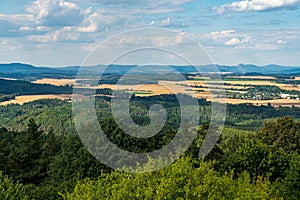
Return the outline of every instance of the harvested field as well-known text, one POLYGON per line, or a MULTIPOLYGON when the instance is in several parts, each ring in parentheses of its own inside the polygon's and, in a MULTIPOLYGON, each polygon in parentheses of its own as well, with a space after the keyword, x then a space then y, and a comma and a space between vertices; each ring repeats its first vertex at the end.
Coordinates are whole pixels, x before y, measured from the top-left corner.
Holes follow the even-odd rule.
MULTIPOLYGON (((219 85, 211 83, 201 82, 194 82, 196 81, 192 82, 189 81, 184 83, 179 83, 185 85, 185 87, 189 88, 189 87, 193 88, 197 87, 201 86, 200 87, 204 87, 203 89, 207 88, 216 89, 214 88, 218 89, 233 90, 241 90, 251 88, 248 86, 243 86, 227 85, 220 85, 219 83, 219 85)), ((199 88, 201 89, 203 88, 199 88)))
MULTIPOLYGON (((224 81, 224 84, 227 84, 226 88, 227 87, 229 83, 230 87, 231 85, 235 86, 234 85, 254 86, 276 86, 284 90, 293 90, 300 91, 300 87, 299 85, 297 86, 290 84, 281 84, 270 81, 263 81, 265 80, 259 81, 258 80, 252 81, 247 80, 243 81, 224 81)), ((215 83, 219 83, 217 82, 211 82, 212 84, 215 83)))
POLYGON ((202 80, 200 79, 205 80, 209 80, 210 78, 211 77, 199 76, 188 76, 188 78, 193 79, 199 79, 202 80))
MULTIPOLYGON (((139 96, 147 96, 165 94, 174 94, 179 93, 192 94, 196 92, 191 91, 187 91, 185 90, 189 87, 177 85, 176 82, 168 81, 159 81, 159 84, 154 84, 134 85, 123 85, 107 84, 103 84, 99 85, 96 87, 83 87, 86 88, 101 89, 108 88, 114 90, 121 90, 137 92, 147 92, 150 94, 136 94, 139 96)), ((79 87, 76 88, 80 88, 80 85, 79 87)))
POLYGON ((266 105, 269 103, 274 106, 290 106, 294 105, 300 108, 300 101, 298 100, 281 99, 271 100, 253 100, 235 99, 231 99, 217 98, 218 94, 214 94, 213 98, 212 100, 211 91, 221 92, 225 90, 228 92, 246 93, 244 90, 252 87, 262 85, 273 86, 277 86, 285 90, 295 90, 300 91, 300 86, 296 86, 288 84, 278 84, 271 81, 263 80, 244 80, 230 81, 202 80, 190 80, 188 81, 173 82, 171 81, 159 81, 159 84, 132 85, 125 85, 103 84, 96 87, 88 87, 96 89, 105 88, 109 88, 115 90, 120 90, 129 91, 134 93, 138 96, 149 96, 165 94, 174 94, 181 93, 190 95, 196 98, 204 98, 211 102, 211 100, 224 103, 235 104, 250 103, 256 105, 266 105), (194 86, 203 86, 198 88, 194 86), (223 82, 227 85, 222 85, 223 82))
POLYGON ((21 105, 25 103, 41 99, 59 99, 63 100, 70 99, 72 96, 72 94, 63 94, 55 95, 49 94, 51 95, 29 95, 17 96, 15 99, 3 102, 0 103, 0 105, 4 105, 3 106, 10 104, 19 104, 21 105))
POLYGON ((255 105, 268 105, 269 102, 271 105, 276 107, 280 105, 283 106, 293 106, 300 107, 300 101, 298 100, 279 99, 271 100, 248 100, 236 99, 232 99, 226 98, 228 99, 220 98, 216 98, 212 99, 206 99, 209 101, 220 102, 224 102, 231 104, 236 104, 249 103, 255 105))
POLYGON ((49 84, 57 86, 71 85, 75 85, 75 84, 78 79, 56 79, 46 78, 42 78, 44 79, 40 79, 33 82, 33 83, 40 84, 49 84))
POLYGON ((281 89, 288 90, 293 90, 300 91, 300 85, 296 86, 291 85, 287 85, 281 84, 283 85, 279 86, 281 89))
POLYGON ((254 79, 258 80, 256 79, 263 80, 276 80, 276 78, 271 76, 227 76, 226 78, 241 79, 254 79))
POLYGON ((262 85, 271 86, 275 86, 276 84, 276 86, 280 85, 274 82, 263 80, 244 80, 230 81, 226 81, 225 79, 224 84, 239 85, 246 85, 257 86, 262 85))

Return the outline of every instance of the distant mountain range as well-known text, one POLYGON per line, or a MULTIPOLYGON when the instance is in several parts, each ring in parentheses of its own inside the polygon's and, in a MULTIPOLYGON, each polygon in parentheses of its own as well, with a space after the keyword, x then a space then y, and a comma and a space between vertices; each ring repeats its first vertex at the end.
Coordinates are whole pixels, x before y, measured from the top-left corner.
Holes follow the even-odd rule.
MULTIPOLYGON (((176 66, 152 65, 137 67, 139 65, 111 65, 107 68, 102 65, 82 67, 81 70, 82 73, 87 75, 105 71, 105 73, 110 74, 123 74, 128 72, 135 73, 161 73, 170 71, 171 73, 171 68, 181 73, 191 73, 199 71, 204 73, 215 72, 225 72, 239 74, 257 73, 264 74, 300 74, 300 67, 292 67, 276 65, 271 65, 261 66, 240 64, 236 66, 214 65, 208 65, 196 67, 197 71, 193 66, 176 66)), ((75 76, 80 68, 79 66, 70 66, 57 68, 51 67, 38 67, 31 65, 19 63, 12 63, 8 64, 0 64, 0 76, 16 77, 22 75, 24 76, 29 75, 41 75, 45 76, 49 75, 66 76, 75 76)))

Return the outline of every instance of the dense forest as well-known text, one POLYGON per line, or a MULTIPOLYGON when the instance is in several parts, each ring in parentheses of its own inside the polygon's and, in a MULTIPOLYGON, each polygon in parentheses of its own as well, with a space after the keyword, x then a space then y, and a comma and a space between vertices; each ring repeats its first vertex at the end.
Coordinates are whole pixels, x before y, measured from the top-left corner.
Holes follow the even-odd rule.
POLYGON ((72 92, 72 88, 67 86, 56 86, 48 84, 36 84, 25 81, 15 80, 8 80, 0 79, 0 94, 4 94, 23 95, 28 95, 49 94, 71 94, 72 92))
MULTIPOLYGON (((36 101, 23 104, 24 105, 13 104, 5 106, 0 106, 0 125, 5 126, 8 130, 24 131, 27 124, 30 118, 34 118, 37 123, 41 125, 41 129, 45 131, 54 130, 56 134, 63 135, 66 133, 75 132, 75 127, 72 118, 72 104, 68 102, 57 100, 42 99, 36 101)), ((294 107, 295 108, 283 107, 275 108, 271 106, 257 106, 249 104, 232 105, 228 104, 227 107, 227 111, 225 125, 228 127, 233 127, 238 129, 256 131, 262 126, 264 120, 286 116, 288 115, 296 119, 300 119, 300 108, 294 107)), ((166 108, 168 114, 167 121, 170 127, 178 127, 179 122, 178 115, 179 105, 175 95, 164 95, 149 97, 135 97, 134 94, 131 100, 131 116, 136 123, 144 122, 146 123, 149 118, 148 113, 149 105, 160 104, 166 108)), ((104 96, 100 96, 96 98, 95 106, 99 120, 112 116, 111 111, 109 107, 111 98, 104 96)), ((204 99, 199 99, 199 107, 201 115, 200 122, 202 123, 210 121, 210 103, 205 101, 204 99)), ((96 91, 100 94, 111 94, 111 91, 103 89, 103 90, 96 91)))
MULTIPOLYGON (((37 84, 26 81, 18 80, 10 80, 0 79, 0 102, 8 101, 9 100, 13 99, 17 96, 22 95, 34 95, 55 94, 72 94, 73 90, 72 86, 67 85, 63 86, 56 86, 49 84, 37 84)), ((112 91, 109 89, 96 89, 95 92, 96 94, 111 95, 112 91)), ((85 92, 89 92, 92 90, 90 89, 82 89, 82 93, 85 92)))
POLYGON ((12 99, 15 99, 16 95, 14 94, 0 94, 0 102, 8 101, 12 99))
MULTIPOLYGON (((236 105, 227 105, 227 119, 220 138, 211 152, 204 158, 198 158, 200 147, 206 135, 209 126, 210 104, 204 100, 199 100, 201 115, 200 125, 195 128, 197 136, 192 145, 181 158, 169 166, 154 172, 142 173, 130 173, 120 172, 110 168, 95 159, 85 148, 76 132, 72 118, 71 103, 58 100, 40 100, 22 105, 9 105, 0 107, 0 183, 0 199, 300 199, 300 175, 300 135, 299 108, 274 108, 270 106, 236 105)), ((145 125, 149 123, 148 109, 152 104, 160 104, 164 106, 168 115, 165 127, 154 137, 146 139, 136 139, 125 134, 117 125, 111 113, 109 105, 110 97, 97 97, 95 106, 98 118, 102 128, 109 139, 123 149, 134 152, 148 152, 160 148, 170 142, 176 133, 179 125, 179 106, 175 96, 171 94, 144 98, 133 96, 130 102, 130 115, 137 124, 145 125)), ((149 158, 149 166, 156 163, 149 158)))

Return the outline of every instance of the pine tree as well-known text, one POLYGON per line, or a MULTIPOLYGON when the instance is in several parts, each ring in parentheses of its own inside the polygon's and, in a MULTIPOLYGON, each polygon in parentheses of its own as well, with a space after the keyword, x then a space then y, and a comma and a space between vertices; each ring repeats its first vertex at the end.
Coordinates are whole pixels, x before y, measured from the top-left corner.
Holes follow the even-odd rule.
POLYGON ((38 126, 33 119, 30 119, 28 124, 27 131, 20 134, 19 138, 17 140, 13 146, 12 144, 11 150, 8 161, 9 171, 10 176, 19 181, 26 183, 40 183, 41 177, 40 170, 41 172, 40 159, 42 154, 42 150, 41 148, 42 144, 41 137, 42 132, 40 131, 38 126))

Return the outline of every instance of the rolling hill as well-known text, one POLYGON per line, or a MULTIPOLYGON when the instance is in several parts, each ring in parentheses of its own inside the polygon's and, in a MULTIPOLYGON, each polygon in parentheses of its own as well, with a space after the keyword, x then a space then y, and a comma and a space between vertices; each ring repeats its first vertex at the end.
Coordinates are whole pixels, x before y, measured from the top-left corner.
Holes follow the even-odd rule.
MULTIPOLYGON (((48 77, 58 78, 61 77, 75 77, 77 73, 80 68, 79 66, 53 67, 37 67, 32 65, 19 63, 11 63, 7 64, 0 64, 0 77, 13 78, 25 79, 29 77, 39 78, 48 77)), ((102 65, 97 65, 95 66, 86 66, 81 68, 82 74, 87 75, 93 75, 98 72, 105 72, 105 74, 123 74, 128 72, 133 73, 153 74, 162 73, 170 71, 170 67, 177 71, 181 73, 190 73, 197 72, 193 66, 175 66, 153 65, 147 65, 140 67, 134 68, 139 65, 111 65, 107 68, 106 66, 102 65)), ((247 64, 240 64, 236 66, 216 65, 208 65, 200 66, 196 67, 198 71, 205 73, 214 72, 226 72, 240 74, 254 73, 269 74, 300 74, 300 67, 290 67, 286 66, 274 65, 259 66, 247 64)))

